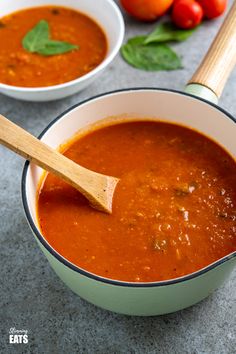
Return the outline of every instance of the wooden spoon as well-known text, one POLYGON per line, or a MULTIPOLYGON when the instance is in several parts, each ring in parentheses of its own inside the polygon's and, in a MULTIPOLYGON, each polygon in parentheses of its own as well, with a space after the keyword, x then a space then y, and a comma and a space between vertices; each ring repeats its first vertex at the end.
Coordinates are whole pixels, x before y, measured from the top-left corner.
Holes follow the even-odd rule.
POLYGON ((67 158, 38 139, 0 114, 0 143, 22 156, 26 159, 31 161, 37 165, 59 177, 80 191, 89 201, 94 208, 108 213, 112 213, 112 201, 114 192, 119 179, 114 177, 103 175, 87 169, 79 165, 67 158))

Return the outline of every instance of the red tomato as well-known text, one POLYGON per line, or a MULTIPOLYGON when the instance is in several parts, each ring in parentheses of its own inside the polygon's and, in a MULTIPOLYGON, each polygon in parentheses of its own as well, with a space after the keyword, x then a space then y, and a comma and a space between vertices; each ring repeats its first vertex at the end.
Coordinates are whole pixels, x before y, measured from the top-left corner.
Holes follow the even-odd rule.
POLYGON ((179 27, 185 29, 190 29, 195 27, 201 23, 203 16, 203 10, 200 4, 194 0, 176 0, 173 5, 172 18, 173 22, 179 27))
POLYGON ((227 0, 197 0, 197 2, 199 2, 203 9, 205 17, 209 18, 207 19, 212 19, 217 17, 221 15, 225 10, 227 6, 227 0))
POLYGON ((170 7, 172 4, 174 0, 120 0, 121 3, 125 10, 132 16, 140 20, 147 21, 152 21, 163 15, 170 7))

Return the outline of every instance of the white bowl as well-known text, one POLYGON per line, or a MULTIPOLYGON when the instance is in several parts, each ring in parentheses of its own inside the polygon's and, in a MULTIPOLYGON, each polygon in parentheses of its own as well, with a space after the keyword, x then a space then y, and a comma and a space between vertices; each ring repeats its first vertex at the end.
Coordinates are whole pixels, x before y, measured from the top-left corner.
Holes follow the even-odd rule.
POLYGON ((113 0, 49 0, 51 1, 45 0, 2 0, 0 3, 0 11, 1 17, 16 11, 26 8, 48 5, 63 6, 77 10, 87 15, 98 23, 104 31, 106 35, 108 43, 108 51, 105 59, 94 69, 87 74, 74 80, 61 84, 47 87, 29 88, 13 86, 0 83, 0 92, 7 95, 18 99, 30 101, 50 101, 66 97, 82 90, 97 78, 114 58, 118 52, 122 43, 124 34, 124 23, 123 18, 119 9, 113 0))

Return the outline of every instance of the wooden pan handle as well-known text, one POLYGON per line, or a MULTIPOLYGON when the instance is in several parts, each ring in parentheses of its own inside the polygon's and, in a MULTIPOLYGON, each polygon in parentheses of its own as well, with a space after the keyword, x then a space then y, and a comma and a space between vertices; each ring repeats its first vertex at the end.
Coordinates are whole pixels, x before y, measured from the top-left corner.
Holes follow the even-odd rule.
POLYGON ((234 1, 230 11, 227 16, 219 32, 211 46, 207 54, 203 60, 200 66, 189 82, 188 84, 199 84, 204 86, 208 88, 214 92, 218 98, 220 97, 226 82, 230 74, 236 63, 236 1, 234 1))

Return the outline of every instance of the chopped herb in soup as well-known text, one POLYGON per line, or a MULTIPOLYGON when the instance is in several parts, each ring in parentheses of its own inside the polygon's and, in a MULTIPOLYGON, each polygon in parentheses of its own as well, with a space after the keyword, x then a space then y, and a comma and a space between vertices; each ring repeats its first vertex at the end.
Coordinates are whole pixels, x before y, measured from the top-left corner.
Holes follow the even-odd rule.
POLYGON ((209 139, 192 130, 172 124, 146 121, 125 123, 104 127, 80 137, 67 145, 64 154, 71 159, 90 169, 109 175, 117 176, 121 179, 114 194, 113 214, 109 215, 92 209, 81 195, 71 187, 49 173, 39 190, 38 205, 38 219, 42 233, 52 247, 71 262, 88 271, 109 278, 126 281, 139 282, 161 281, 178 277, 197 271, 224 256, 236 250, 236 163, 220 146, 209 139))

